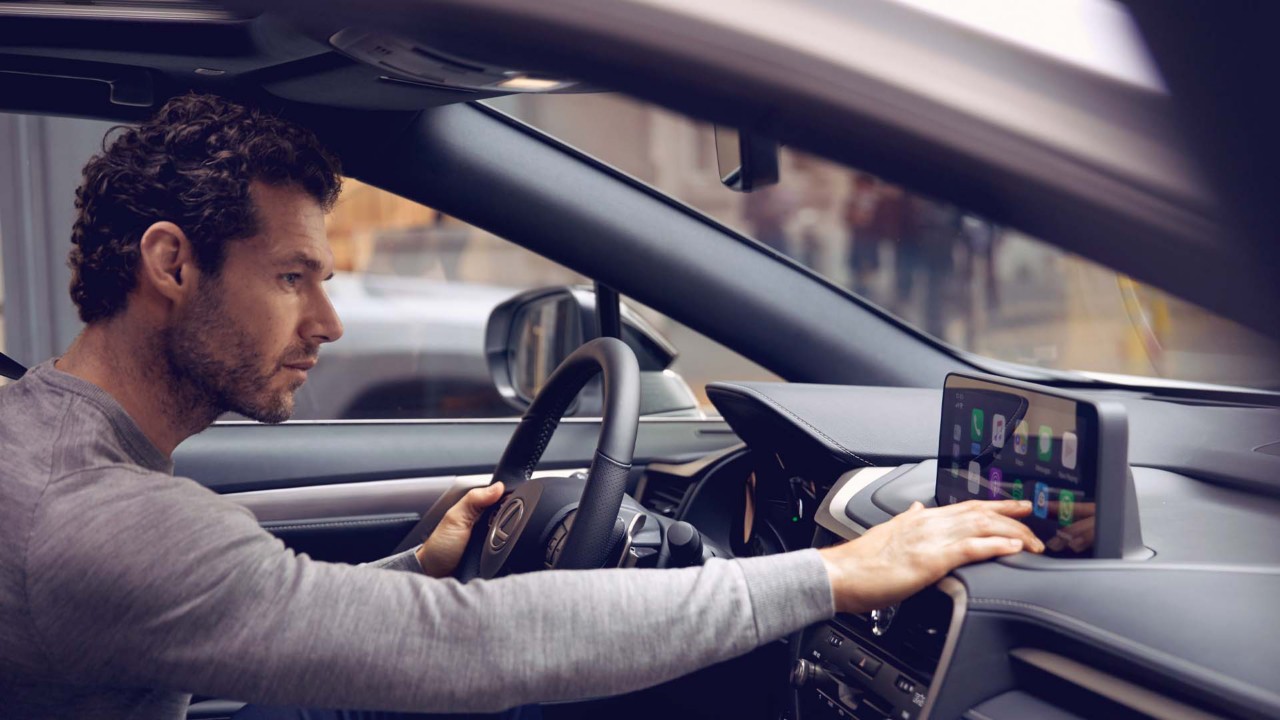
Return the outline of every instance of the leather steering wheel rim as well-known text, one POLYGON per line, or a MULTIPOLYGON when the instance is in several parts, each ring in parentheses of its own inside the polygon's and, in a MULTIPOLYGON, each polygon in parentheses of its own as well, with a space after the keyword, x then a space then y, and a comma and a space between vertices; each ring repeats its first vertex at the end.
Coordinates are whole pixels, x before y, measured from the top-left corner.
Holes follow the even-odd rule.
MULTIPOLYGON (((555 370, 523 416, 495 469, 494 480, 501 480, 511 492, 528 481, 568 407, 589 380, 601 373, 603 378, 603 414, 601 427, 586 483, 571 527, 555 566, 559 569, 582 569, 602 567, 606 561, 633 458, 639 423, 640 377, 638 363, 632 349, 616 338, 598 338, 580 346, 555 370)), ((476 575, 489 555, 495 553, 491 536, 496 531, 484 517, 477 525, 467 552, 459 566, 459 580, 476 575)), ((487 514, 503 517, 509 498, 487 514)))

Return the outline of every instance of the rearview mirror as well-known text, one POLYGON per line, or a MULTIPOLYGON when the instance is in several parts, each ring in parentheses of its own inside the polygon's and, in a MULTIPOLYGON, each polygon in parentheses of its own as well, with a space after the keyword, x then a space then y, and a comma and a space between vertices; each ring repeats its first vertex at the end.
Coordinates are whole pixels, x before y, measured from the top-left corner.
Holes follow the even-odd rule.
MULTIPOLYGON (((486 355, 491 376, 501 396, 520 411, 526 409, 561 362, 583 343, 599 336, 594 288, 582 286, 558 286, 523 292, 497 306, 491 313, 486 331, 486 355)), ((683 379, 669 368, 678 355, 674 346, 633 309, 624 304, 621 308, 622 340, 635 352, 641 372, 641 413, 701 416, 696 397, 683 379)), ((567 414, 598 415, 602 406, 598 379, 588 384, 567 414)))
POLYGON ((757 135, 740 132, 736 129, 718 125, 714 128, 718 170, 721 181, 727 187, 738 192, 749 192, 779 182, 779 144, 757 135))

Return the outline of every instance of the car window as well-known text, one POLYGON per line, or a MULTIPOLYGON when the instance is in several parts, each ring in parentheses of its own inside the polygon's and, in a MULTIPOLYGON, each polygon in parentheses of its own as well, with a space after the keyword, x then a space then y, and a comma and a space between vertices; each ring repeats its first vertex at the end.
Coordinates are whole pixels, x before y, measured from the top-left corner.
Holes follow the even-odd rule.
POLYGON ((501 398, 490 377, 484 354, 484 332, 491 310, 520 291, 539 286, 583 283, 586 279, 546 259, 435 210, 349 178, 332 213, 326 218, 327 230, 335 256, 335 274, 326 287, 345 328, 342 339, 323 349, 320 362, 298 394, 294 419, 480 418, 519 415, 519 411, 501 398))
MULTIPOLYGON (((519 410, 502 400, 491 380, 483 353, 483 333, 492 307, 527 288, 589 283, 588 279, 527 250, 432 209, 349 178, 327 225, 338 268, 327 288, 345 324, 344 339, 323 349, 321 360, 297 396, 295 420, 501 417, 519 415, 519 410)), ((70 278, 65 262, 74 214, 74 194, 86 160, 101 149, 104 136, 115 123, 68 118, 0 113, 0 147, 0 175, 9 180, 0 187, 0 350, 29 365, 61 352, 82 328, 66 289, 70 278)), ((653 328, 667 337, 680 353, 670 369, 683 375, 706 408, 703 387, 711 379, 765 379, 775 377, 726 349, 648 309, 638 308, 653 328)))
POLYGON ((930 199, 866 173, 785 148, 780 157, 781 184, 748 194, 733 193, 719 184, 712 127, 631 98, 615 94, 523 95, 485 101, 661 190, 865 298, 910 325, 957 348, 1000 360, 1045 367, 1271 388, 1280 386, 1276 343, 1221 317, 1010 227, 1002 227, 960 207, 930 199))
MULTIPOLYGON (((519 415, 519 411, 501 398, 490 376, 484 352, 484 332, 490 313, 497 305, 524 290, 545 286, 589 284, 590 280, 539 255, 450 216, 353 179, 346 179, 338 202, 327 220, 327 232, 335 254, 336 274, 327 284, 329 295, 346 328, 342 339, 322 350, 322 359, 297 396, 294 419, 476 418, 519 415)), ((635 307, 680 352, 671 370, 682 375, 708 410, 703 387, 710 379, 772 379, 772 374, 649 308, 635 307)))

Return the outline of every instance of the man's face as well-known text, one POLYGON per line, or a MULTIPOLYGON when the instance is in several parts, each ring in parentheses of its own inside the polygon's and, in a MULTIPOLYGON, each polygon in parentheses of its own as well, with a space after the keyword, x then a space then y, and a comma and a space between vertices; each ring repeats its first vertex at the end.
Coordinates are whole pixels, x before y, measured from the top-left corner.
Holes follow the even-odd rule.
POLYGON ((181 307, 163 335, 163 348, 173 377, 196 392, 194 400, 219 412, 230 410, 262 422, 279 423, 293 414, 295 392, 305 382, 307 370, 315 364, 320 344, 340 338, 343 328, 321 284, 332 275, 333 257, 325 232, 323 211, 317 202, 300 190, 256 184, 252 190, 260 222, 259 235, 227 243, 224 265, 216 278, 202 272, 192 301, 181 307))

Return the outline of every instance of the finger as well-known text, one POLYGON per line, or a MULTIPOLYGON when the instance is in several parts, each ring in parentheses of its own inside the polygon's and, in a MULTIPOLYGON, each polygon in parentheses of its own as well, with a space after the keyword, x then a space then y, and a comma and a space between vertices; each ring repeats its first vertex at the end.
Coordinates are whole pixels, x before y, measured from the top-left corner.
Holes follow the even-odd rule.
POLYGON ((971 500, 943 507, 933 511, 938 515, 957 515, 981 509, 988 509, 1010 517, 1019 517, 1029 514, 1033 508, 1029 500, 1010 500, 993 501, 979 500, 971 500))
POLYGON ((1009 517, 996 513, 984 508, 952 519, 953 524, 949 532, 954 541, 969 537, 997 536, 1022 540, 1026 548, 1034 552, 1041 552, 1044 548, 1043 544, 1034 534, 1028 526, 1009 517))
POLYGON ((1017 518, 1029 515, 1032 511, 1033 506, 1030 500, 1004 500, 1000 501, 983 502, 983 509, 991 511, 1010 518, 1017 518))
POLYGON ((925 506, 919 501, 913 501, 907 510, 903 514, 919 512, 925 509, 925 506))
POLYGON ((492 505, 502 497, 504 486, 500 481, 485 487, 472 489, 465 494, 462 499, 447 511, 445 520, 458 525, 469 528, 473 526, 483 513, 485 509, 492 505))
POLYGON ((944 547, 942 554, 945 563, 949 566, 948 571, 962 565, 986 560, 997 557, 1015 554, 1023 550, 1024 546, 1020 539, 1003 537, 970 537, 944 547))

